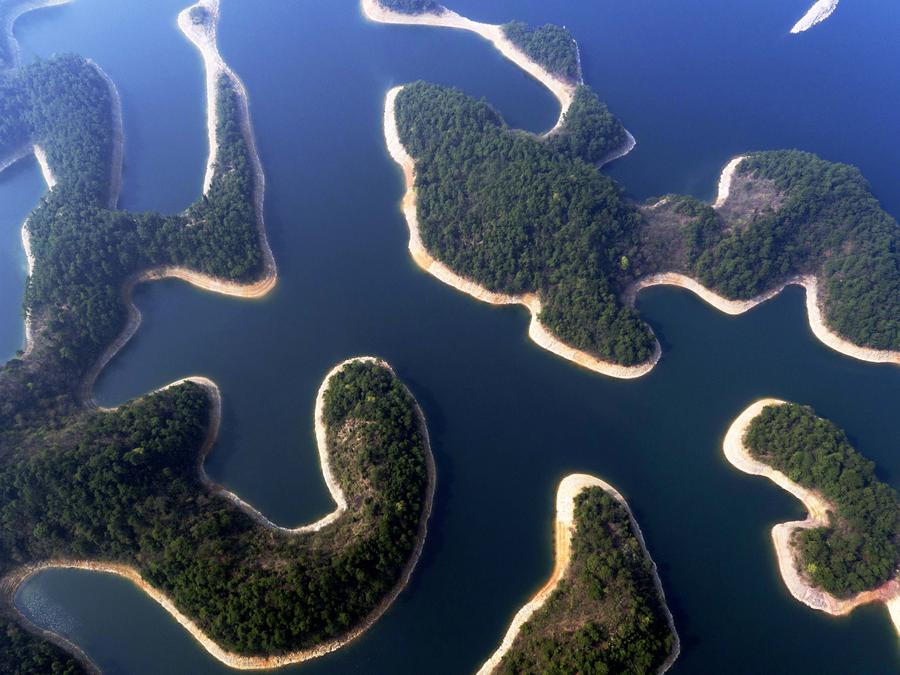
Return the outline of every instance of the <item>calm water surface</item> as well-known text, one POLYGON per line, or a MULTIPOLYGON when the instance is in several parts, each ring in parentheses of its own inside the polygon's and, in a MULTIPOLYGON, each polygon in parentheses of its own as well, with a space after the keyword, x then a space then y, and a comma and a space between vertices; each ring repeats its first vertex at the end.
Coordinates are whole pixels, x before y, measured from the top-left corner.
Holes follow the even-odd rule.
MULTIPOLYGON (((384 92, 392 85, 420 78, 456 86, 497 106, 512 125, 538 131, 551 126, 559 111, 550 95, 474 35, 451 31, 370 25, 361 19, 355 1, 224 0, 220 37, 223 54, 246 82, 267 179, 266 221, 280 272, 279 286, 264 301, 246 302, 205 294, 175 280, 139 287, 135 298, 145 317, 142 329, 97 382, 100 402, 114 405, 185 375, 208 374, 223 388, 225 417, 220 441, 206 464, 211 475, 284 525, 306 522, 332 509, 317 463, 312 430, 313 398, 323 376, 336 361, 357 354, 378 354, 392 363, 425 408, 438 466, 438 490, 424 554, 408 589, 368 634, 335 655, 298 667, 306 672, 457 673, 473 671, 497 645, 513 612, 542 584, 552 566, 553 497, 558 480, 571 471, 594 472, 613 483, 630 501, 657 563, 684 647, 673 673, 892 673, 900 669, 900 652, 885 609, 870 606, 838 621, 790 599, 778 576, 768 532, 773 523, 802 516, 801 505, 766 481, 735 472, 722 458, 720 442, 728 423, 753 399, 769 395, 807 403, 842 426, 891 484, 900 488, 900 371, 844 359, 815 341, 806 324, 802 291, 794 288, 742 317, 729 318, 676 289, 650 289, 638 303, 664 344, 664 359, 649 376, 628 383, 586 373, 529 343, 525 311, 477 304, 416 269, 406 251, 406 228, 398 208, 403 179, 385 152, 380 123, 384 92)), ((887 209, 900 214, 896 160, 900 152, 900 82, 900 6, 894 2, 844 3, 828 22, 797 38, 786 32, 807 7, 807 0, 684 1, 460 0, 450 7, 476 19, 563 23, 582 46, 586 78, 638 138, 638 148, 610 171, 638 198, 672 191, 710 197, 721 166, 736 152, 794 146, 860 166, 887 209)), ((125 208, 178 211, 200 190, 206 151, 202 67, 173 22, 182 3, 171 1, 82 0, 25 18, 18 30, 30 55, 72 50, 92 57, 112 75, 123 93, 126 133, 125 208)), ((29 616, 77 641, 107 673, 226 673, 163 610, 124 580, 76 571, 48 571, 24 585, 18 600, 29 616)), ((0 177, 0 347, 11 355, 20 345, 21 256, 17 228, 42 191, 33 161, 0 177)))

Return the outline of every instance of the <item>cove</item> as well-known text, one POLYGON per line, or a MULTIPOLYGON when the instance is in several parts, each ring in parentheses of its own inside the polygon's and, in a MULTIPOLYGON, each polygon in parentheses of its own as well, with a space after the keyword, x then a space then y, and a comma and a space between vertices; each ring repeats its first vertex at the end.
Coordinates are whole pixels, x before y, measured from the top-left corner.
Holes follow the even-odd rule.
MULTIPOLYGON (((311 427, 314 391, 331 364, 351 354, 372 353, 390 361, 424 406, 440 471, 431 532, 418 570, 393 609, 357 644, 302 669, 311 672, 461 672, 474 670, 493 649, 515 610, 544 581, 552 566, 553 495, 560 477, 574 471, 595 473, 615 484, 633 507, 657 563, 684 647, 673 672, 895 672, 900 657, 884 611, 868 607, 838 621, 796 604, 781 586, 767 534, 773 523, 800 515, 792 498, 732 470, 720 456, 721 439, 731 419, 756 397, 771 396, 806 403, 847 430, 857 448, 877 463, 885 481, 900 486, 898 369, 855 362, 826 350, 807 331, 801 290, 793 289, 742 317, 726 317, 677 289, 647 289, 637 301, 663 342, 665 357, 647 378, 624 384, 581 371, 528 343, 524 310, 481 306, 419 272, 407 257, 405 227, 398 207, 403 180, 382 147, 381 108, 387 87, 418 78, 455 85, 496 105, 513 125, 539 131, 552 125, 558 111, 549 95, 475 36, 437 30, 374 26, 361 20, 356 3, 270 3, 224 0, 220 39, 224 56, 247 85, 268 183, 267 223, 281 278, 271 297, 253 303, 212 296, 173 281, 143 286, 135 293, 145 324, 97 383, 100 402, 110 406, 193 372, 210 376, 221 386, 225 405, 222 438, 207 462, 208 473, 282 525, 315 519, 333 508, 317 467, 311 427)), ((795 146, 859 165, 887 209, 897 215, 896 170, 889 161, 900 154, 876 109, 900 98, 889 67, 899 56, 887 39, 891 8, 851 6, 800 38, 786 34, 807 3, 741 2, 716 10, 703 3, 639 3, 626 7, 569 1, 553 7, 531 0, 490 3, 463 0, 452 8, 475 19, 566 23, 578 38, 585 57, 585 77, 638 139, 636 151, 609 171, 638 197, 678 190, 709 198, 722 163, 744 149, 795 146), (846 46, 864 38, 876 45, 871 52, 846 46)), ((74 50, 96 59, 119 84, 125 105, 126 167, 123 206, 177 211, 201 185, 205 153, 202 72, 198 58, 173 27, 181 3, 82 1, 24 21, 18 31, 31 54, 74 50), (88 17, 119 32, 76 30, 88 17), (139 55, 155 44, 157 61, 139 55), (173 112, 153 114, 165 102, 173 112)), ((51 571, 33 580, 21 591, 20 604, 39 620, 44 606, 107 672, 224 672, 151 601, 120 580, 78 572, 51 571)))

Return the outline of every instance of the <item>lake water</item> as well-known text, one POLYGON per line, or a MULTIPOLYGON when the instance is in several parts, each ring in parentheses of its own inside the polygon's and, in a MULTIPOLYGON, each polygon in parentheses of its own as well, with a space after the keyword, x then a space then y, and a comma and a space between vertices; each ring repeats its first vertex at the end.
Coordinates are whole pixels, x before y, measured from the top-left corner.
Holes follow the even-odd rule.
MULTIPOLYGON (((426 410, 438 471, 437 495, 424 553, 408 588, 369 633, 336 654, 294 668, 313 673, 461 673, 474 671, 496 647, 512 615, 544 581, 552 568, 552 520, 556 484, 567 472, 592 472, 614 484, 631 503, 661 577, 684 647, 672 673, 893 673, 900 669, 900 650, 884 606, 869 606, 836 620, 791 599, 778 576, 769 531, 774 523, 803 516, 800 504, 767 481, 736 472, 722 457, 721 440, 731 420, 752 400, 769 395, 808 404, 843 427, 889 483, 900 488, 900 369, 855 362, 828 350, 809 333, 800 289, 792 289, 742 317, 725 317, 684 291, 656 288, 641 294, 639 305, 663 343, 664 357, 653 373, 634 382, 615 381, 579 369, 528 342, 525 310, 481 305, 417 270, 406 252, 407 229, 398 208, 403 178, 385 151, 381 128, 383 95, 390 86, 420 78, 458 86, 498 107, 512 125, 538 131, 550 127, 559 112, 550 94, 474 35, 447 30, 373 25, 362 20, 355 0, 223 0, 220 41, 223 54, 248 87, 267 183, 266 219, 281 278, 275 291, 259 302, 208 295, 176 280, 144 285, 134 294, 145 319, 139 333, 103 373, 96 388, 101 404, 116 404, 189 374, 206 374, 220 385, 225 401, 221 439, 206 463, 209 474, 283 525, 310 522, 332 508, 318 465, 311 425, 315 390, 333 363, 356 354, 377 354, 392 363, 426 410)), ((711 198, 720 168, 732 155, 749 150, 796 147, 860 166, 887 210, 900 216, 897 159, 900 154, 900 2, 843 3, 829 21, 798 37, 786 34, 810 0, 638 0, 626 3, 603 0, 456 0, 450 7, 477 20, 565 23, 581 44, 586 79, 635 135, 639 146, 609 170, 637 198, 675 191, 711 198)), ((95 59, 119 85, 124 103, 126 150, 123 207, 174 212, 188 205, 201 188, 206 151, 202 67, 198 56, 174 26, 180 1, 80 0, 25 17, 17 27, 28 55, 75 51, 95 59)), ((18 601, 29 616, 74 640, 108 673, 228 673, 159 607, 123 579, 61 569, 41 574, 22 587, 18 601)), ((21 345, 22 257, 17 228, 42 191, 39 173, 31 161, 0 177, 0 349, 11 356, 21 345)))

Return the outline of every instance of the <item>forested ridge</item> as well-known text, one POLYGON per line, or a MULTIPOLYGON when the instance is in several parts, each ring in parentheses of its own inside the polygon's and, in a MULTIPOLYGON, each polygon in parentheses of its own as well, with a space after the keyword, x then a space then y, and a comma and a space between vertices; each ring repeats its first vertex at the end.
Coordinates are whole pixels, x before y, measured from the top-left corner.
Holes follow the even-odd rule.
POLYGON ((120 291, 128 276, 159 265, 180 265, 224 279, 247 281, 262 273, 262 261, 254 204, 254 179, 248 151, 241 129, 237 95, 228 77, 221 78, 217 92, 219 109, 217 162, 210 190, 184 213, 168 216, 108 209, 113 144, 112 101, 107 83, 94 65, 77 56, 66 55, 29 65, 3 82, 16 96, 3 104, 12 112, 0 127, 8 136, 0 137, 0 146, 14 145, 23 135, 44 148, 58 185, 44 196, 27 221, 36 266, 27 285, 25 305, 33 320, 36 347, 31 358, 7 363, 0 378, 0 421, 5 435, 46 415, 66 414, 75 403, 71 395, 104 348, 119 334, 126 320, 126 309, 120 291))
POLYGON ((439 13, 443 11, 443 6, 434 0, 375 0, 382 6, 387 9, 401 13, 408 14, 439 13))
POLYGON ((325 393, 324 411, 331 468, 350 505, 344 516, 316 533, 292 535, 267 529, 200 481, 196 457, 205 435, 210 403, 202 387, 190 382, 147 396, 116 411, 83 413, 60 434, 37 433, 32 445, 40 449, 0 466, 0 574, 29 562, 65 558, 111 561, 133 565, 220 645, 243 655, 270 655, 308 648, 341 636, 368 616, 396 586, 418 542, 420 524, 428 512, 427 444, 412 397, 391 371, 377 362, 351 362, 331 378, 325 393))
MULTIPOLYGON (((455 89, 419 82, 404 87, 395 102, 400 139, 416 162, 416 193, 422 239, 429 250, 453 269, 492 290, 510 293, 540 292, 543 303, 542 322, 564 341, 609 360, 628 365, 644 362, 653 351, 654 339, 648 327, 618 297, 619 288, 631 278, 628 261, 637 254, 636 228, 641 217, 616 184, 579 156, 596 152, 581 145, 581 135, 545 141, 507 129, 499 115, 484 102, 475 101, 455 89)), ((581 111, 592 106, 580 104, 571 115, 580 118, 581 111)))
POLYGON ((653 575, 653 566, 632 529, 631 521, 625 507, 599 487, 590 487, 576 496, 575 525, 569 570, 547 601, 525 623, 497 669, 505 674, 540 673, 550 675, 567 675, 571 673, 626 673, 637 675, 656 673, 672 651, 675 641, 653 575))
POLYGON ((522 21, 513 21, 502 25, 504 35, 530 58, 541 65, 549 72, 573 84, 581 82, 581 71, 577 44, 569 31, 560 26, 549 24, 538 27, 532 27, 522 21))
POLYGON ((858 169, 849 165, 826 162, 809 153, 785 150, 752 154, 738 169, 743 175, 771 181, 784 199, 778 209, 761 212, 745 226, 721 234, 696 261, 696 273, 703 283, 736 298, 752 297, 796 274, 815 274, 823 284, 825 316, 831 328, 854 343, 881 349, 900 349, 900 228, 895 220, 881 208, 858 169))
POLYGON ((820 279, 825 322, 838 333, 860 346, 900 350, 900 227, 881 209, 858 170, 797 151, 755 152, 739 166, 726 207, 716 209, 691 197, 671 195, 659 205, 638 207, 595 165, 624 143, 625 129, 588 88, 579 87, 561 129, 544 139, 507 127, 496 110, 451 88, 418 82, 403 87, 395 102, 399 137, 416 163, 416 190, 420 232, 426 248, 454 271, 493 291, 516 294, 536 291, 542 299, 541 322, 565 343, 616 364, 635 365, 646 361, 654 351, 655 338, 633 308, 622 303, 629 285, 646 274, 675 271, 689 275, 727 298, 742 299, 753 297, 802 274, 814 274, 820 279))
POLYGON ((798 484, 822 495, 835 509, 828 527, 797 530, 794 535, 800 571, 813 585, 839 597, 846 597, 864 590, 876 588, 896 575, 900 564, 900 502, 896 491, 878 479, 874 463, 861 456, 851 445, 843 431, 831 422, 817 417, 810 408, 794 404, 768 406, 752 421, 743 440, 752 456, 784 474, 798 484))

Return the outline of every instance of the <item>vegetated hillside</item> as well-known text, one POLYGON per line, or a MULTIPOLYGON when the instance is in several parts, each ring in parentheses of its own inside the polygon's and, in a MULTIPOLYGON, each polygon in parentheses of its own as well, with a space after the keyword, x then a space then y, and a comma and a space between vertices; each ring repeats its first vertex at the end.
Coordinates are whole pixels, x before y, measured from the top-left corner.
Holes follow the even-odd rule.
POLYGON ((513 21, 503 25, 504 34, 528 56, 551 73, 571 83, 579 83, 581 79, 580 63, 577 44, 569 31, 562 27, 552 24, 548 24, 538 27, 531 27, 520 21, 513 21))
MULTIPOLYGON (((205 435, 210 409, 205 391, 191 381, 146 397, 112 412, 84 412, 54 435, 36 430, 35 451, 0 464, 0 574, 30 562, 70 558, 121 562, 136 567, 147 581, 161 590, 221 646, 245 655, 269 655, 309 648, 345 634, 375 610, 398 584, 420 538, 420 526, 428 513, 428 446, 414 400, 389 369, 376 362, 351 362, 331 378, 326 391, 324 413, 331 466, 350 508, 339 519, 315 533, 289 534, 268 529, 200 481, 196 457, 205 435)), ((16 649, 36 663, 47 647, 34 643, 16 649)))
POLYGON ((377 0, 380 5, 387 9, 405 14, 440 13, 443 11, 443 6, 433 0, 377 0))
POLYGON ((761 212, 744 227, 734 229, 709 243, 707 251, 696 259, 696 271, 702 281, 731 297, 746 298, 764 291, 792 274, 809 273, 818 276, 823 286, 825 316, 830 327, 855 343, 881 349, 900 349, 900 228, 895 220, 881 208, 858 169, 849 165, 826 162, 809 153, 794 151, 754 153, 739 168, 741 174, 772 182, 781 196, 782 203, 777 210, 761 212))
POLYGON ((879 206, 858 170, 797 151, 755 152, 739 165, 729 198, 720 210, 691 197, 671 195, 656 204, 637 207, 594 164, 622 144, 626 131, 589 89, 580 87, 562 128, 545 139, 507 128, 497 111, 450 88, 419 82, 404 87, 395 101, 400 139, 416 162, 417 205, 422 239, 429 251, 451 269, 495 292, 540 294, 543 305, 540 321, 564 342, 609 361, 629 366, 647 361, 655 346, 650 329, 622 299, 631 283, 649 273, 684 272, 728 298, 745 299, 778 287, 797 275, 812 274, 820 279, 827 326, 858 345, 900 350, 900 227, 879 206))
POLYGON ((630 518, 625 507, 598 486, 584 490, 576 498, 575 521, 576 527, 572 540, 572 555, 568 572, 545 604, 528 619, 497 669, 504 673, 542 673, 563 675, 569 673, 632 673, 636 675, 656 673, 672 651, 675 640, 653 578, 653 566, 632 529, 630 518))
POLYGON ((73 405, 72 393, 103 350, 119 334, 126 320, 126 311, 120 287, 128 276, 157 265, 179 265, 229 280, 251 280, 263 271, 254 204, 254 179, 248 151, 240 125, 240 113, 233 84, 223 76, 218 88, 219 120, 216 132, 219 146, 212 188, 184 213, 171 216, 149 213, 134 214, 107 208, 113 150, 112 101, 108 86, 96 67, 80 57, 68 55, 34 63, 6 81, 16 96, 7 118, 0 118, 0 147, 12 144, 24 136, 44 148, 57 183, 30 215, 27 224, 36 265, 27 286, 25 305, 34 322, 35 348, 32 358, 7 362, 0 377, 0 422, 5 433, 48 414, 64 413, 73 405))
POLYGON ((416 190, 422 239, 430 251, 453 269, 492 290, 510 293, 538 292, 544 304, 541 321, 563 340, 612 361, 628 365, 644 362, 653 351, 654 337, 633 309, 624 306, 618 296, 622 281, 630 279, 629 262, 637 253, 637 228, 641 217, 614 182, 573 152, 593 152, 582 147, 578 136, 547 141, 507 129, 499 115, 484 103, 465 96, 458 90, 419 82, 405 87, 397 97, 396 109, 400 139, 416 162, 416 190))
POLYGON ((846 597, 861 591, 876 588, 896 575, 900 559, 900 501, 896 492, 877 478, 874 464, 854 450, 843 431, 831 422, 817 417, 810 408, 794 404, 766 406, 748 428, 744 441, 752 456, 779 471, 798 484, 820 494, 835 507, 834 520, 829 527, 798 530, 794 536, 800 571, 813 585, 839 597, 846 597))

